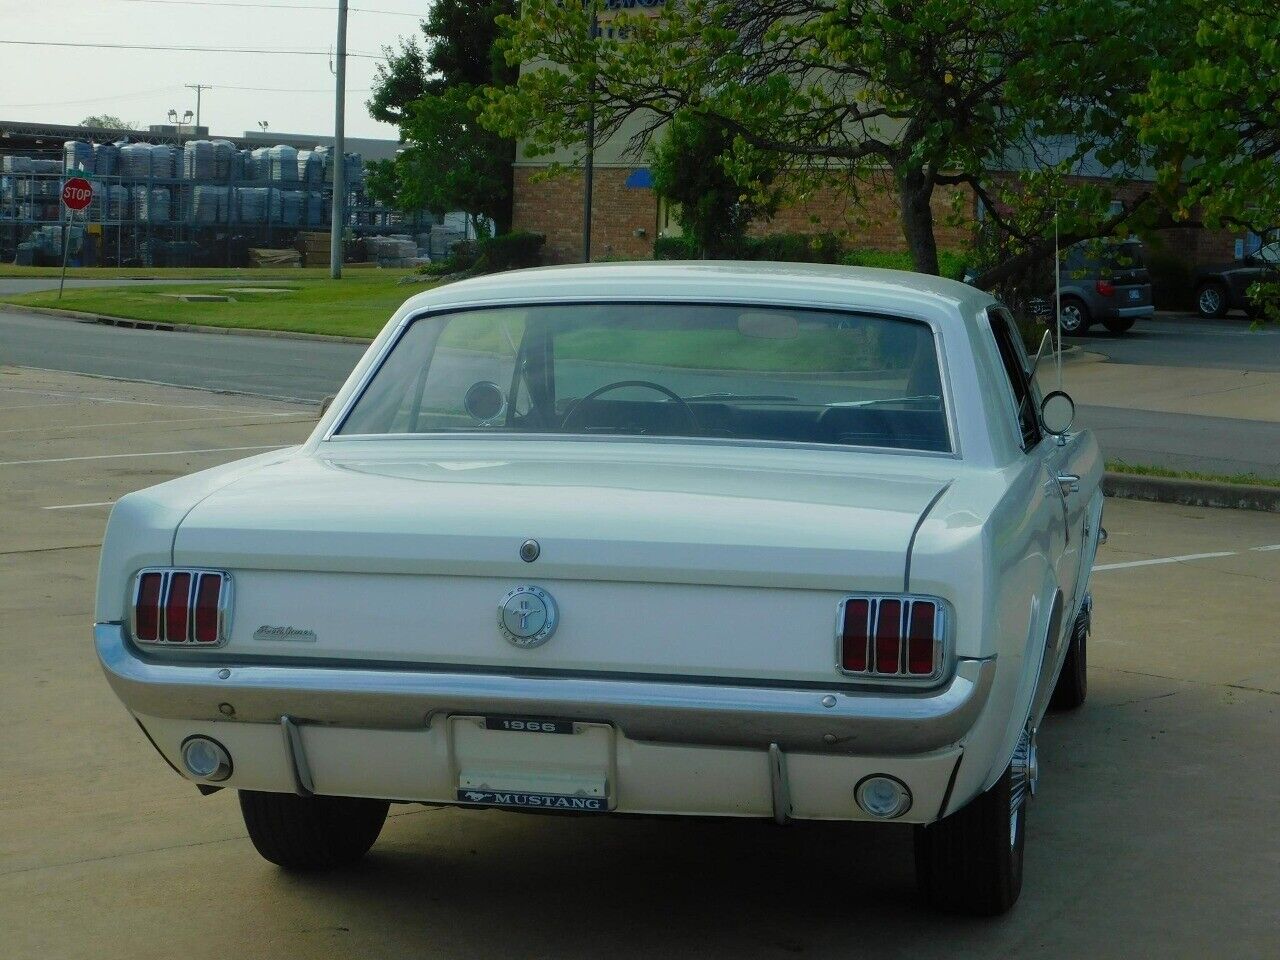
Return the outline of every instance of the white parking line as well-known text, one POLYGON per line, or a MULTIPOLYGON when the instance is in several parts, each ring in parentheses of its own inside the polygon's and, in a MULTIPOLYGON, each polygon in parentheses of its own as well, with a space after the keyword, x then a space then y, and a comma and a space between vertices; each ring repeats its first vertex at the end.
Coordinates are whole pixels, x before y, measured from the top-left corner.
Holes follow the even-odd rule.
MULTIPOLYGON (((96 396, 62 391, 12 387, 1 387, 0 391, 14 393, 66 398, 73 401, 164 407, 175 408, 225 411, 270 416, 295 416, 297 411, 284 412, 245 408, 223 405, 176 403, 96 396)), ((159 384, 167 386, 175 386, 181 389, 190 389, 180 385, 168 384, 159 384)), ((0 406, 0 411, 17 408, 0 406)), ((302 400, 303 403, 313 404, 317 401, 302 400)), ((150 382, 148 381, 129 381, 133 382, 150 382)))
MULTIPOLYGON (((138 421, 114 421, 68 425, 43 426, 0 430, 0 434, 8 434, 47 431, 58 432, 73 430, 87 430, 108 427, 141 425, 148 426, 181 423, 212 423, 221 421, 251 419, 258 416, 284 417, 297 416, 300 423, 313 419, 302 414, 296 415, 280 413, 250 413, 231 416, 182 418, 138 421)), ((267 425, 247 423, 243 426, 267 425)), ((279 421, 267 421, 273 423, 279 421)))
POLYGON ((112 505, 116 501, 103 501, 99 502, 94 502, 63 505, 57 505, 41 507, 45 510, 63 510, 84 508, 97 507, 107 505, 112 505))
POLYGON ((1196 560, 1226 557, 1238 555, 1238 551, 1224 551, 1143 560, 1101 565, 1096 565, 1092 568, 1094 572, 1173 563, 1196 560))
POLYGON ((83 456, 9 461, 0 461, 0 466, 21 465, 33 465, 96 460, 182 455, 221 452, 281 449, 291 445, 285 444, 265 445, 238 446, 219 448, 208 448, 168 451, 83 456))
POLYGON ((1264 552, 1269 551, 1276 551, 1280 550, 1280 544, 1274 544, 1272 545, 1268 545, 1251 548, 1252 551, 1264 552))

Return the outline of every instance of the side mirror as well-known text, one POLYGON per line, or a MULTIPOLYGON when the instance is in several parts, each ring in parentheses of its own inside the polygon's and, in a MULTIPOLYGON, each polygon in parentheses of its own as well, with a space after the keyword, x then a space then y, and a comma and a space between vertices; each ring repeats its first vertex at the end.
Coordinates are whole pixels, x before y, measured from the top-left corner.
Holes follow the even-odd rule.
POLYGON ((1044 429, 1050 435, 1061 438, 1066 435, 1074 421, 1075 411, 1075 404, 1069 395, 1062 391, 1056 390, 1045 395, 1041 404, 1041 422, 1044 429))
POLYGON ((329 395, 321 401, 317 419, 323 419, 335 399, 335 395, 329 395))

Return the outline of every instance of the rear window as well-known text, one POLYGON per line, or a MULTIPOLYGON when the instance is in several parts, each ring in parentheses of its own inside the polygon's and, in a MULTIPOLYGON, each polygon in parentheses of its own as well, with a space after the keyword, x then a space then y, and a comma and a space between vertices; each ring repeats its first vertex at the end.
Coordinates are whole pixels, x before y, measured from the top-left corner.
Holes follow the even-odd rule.
POLYGON ((923 322, 856 313, 767 307, 669 304, 542 305, 463 311, 418 319, 406 329, 336 431, 340 435, 400 435, 456 433, 679 437, 815 443, 945 452, 951 449, 934 336, 923 322))

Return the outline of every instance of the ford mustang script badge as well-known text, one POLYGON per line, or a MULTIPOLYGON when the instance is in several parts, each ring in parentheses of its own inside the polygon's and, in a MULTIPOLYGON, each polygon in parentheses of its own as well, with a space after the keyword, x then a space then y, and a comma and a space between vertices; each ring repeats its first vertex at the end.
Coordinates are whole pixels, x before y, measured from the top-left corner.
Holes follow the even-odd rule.
POLYGON ((498 626, 504 637, 514 645, 524 648, 534 648, 544 643, 554 634, 558 621, 558 611, 554 600, 549 593, 538 587, 529 585, 520 585, 505 595, 498 606, 498 626))

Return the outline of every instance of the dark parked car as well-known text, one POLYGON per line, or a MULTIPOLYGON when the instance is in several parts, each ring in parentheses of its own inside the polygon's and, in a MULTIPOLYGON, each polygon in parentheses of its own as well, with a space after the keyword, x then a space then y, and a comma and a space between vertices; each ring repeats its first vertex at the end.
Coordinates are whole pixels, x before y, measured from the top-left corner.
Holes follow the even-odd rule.
POLYGON ((1221 317, 1232 309, 1240 309, 1248 313, 1252 310, 1247 295, 1249 287, 1255 282, 1268 280, 1280 282, 1280 239, 1267 244, 1242 259, 1223 264, 1203 266, 1196 271, 1195 279, 1197 308, 1200 316, 1207 318, 1221 317))
POLYGON ((1134 240, 1120 241, 1086 241, 1069 248, 1060 267, 1059 280, 1061 291, 1061 328, 1065 335, 1081 335, 1095 322, 1101 322, 1112 334, 1121 334, 1130 330, 1138 319, 1152 316, 1154 312, 1150 279, 1141 242, 1134 240))

